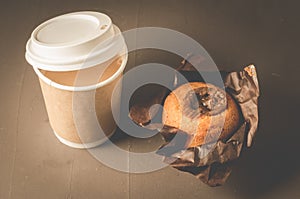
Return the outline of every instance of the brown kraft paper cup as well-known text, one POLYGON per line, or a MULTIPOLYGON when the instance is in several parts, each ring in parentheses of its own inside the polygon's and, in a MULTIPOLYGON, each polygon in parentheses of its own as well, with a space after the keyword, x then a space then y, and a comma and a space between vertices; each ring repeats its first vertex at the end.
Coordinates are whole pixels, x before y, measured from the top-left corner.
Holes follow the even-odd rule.
MULTIPOLYGON (((39 79, 49 119, 50 124, 55 134, 60 141, 72 147, 79 148, 87 147, 88 148, 96 146, 104 142, 106 137, 110 137, 116 129, 116 124, 112 114, 111 103, 111 97, 114 89, 121 89, 119 88, 115 88, 116 84, 122 77, 122 72, 116 78, 109 83, 100 88, 84 91, 70 91, 61 89, 47 83, 40 78, 39 79), (98 124, 95 124, 94 119, 93 108, 95 108, 96 117, 104 133, 105 134, 99 133, 98 124), (90 103, 94 103, 95 107, 90 103), (76 115, 76 119, 75 121, 74 115, 76 115)), ((58 72, 44 71, 40 70, 41 74, 53 81, 61 83, 64 85, 72 85, 78 71, 66 72, 58 72)), ((114 60, 107 68, 100 80, 100 82, 106 80, 120 68, 122 64, 125 64, 126 60, 120 57, 114 60)), ((97 65, 94 69, 86 69, 90 71, 79 71, 86 73, 85 76, 97 69, 97 65)))
POLYGON ((123 37, 118 27, 113 24, 109 16, 102 13, 91 11, 82 11, 62 15, 48 20, 36 27, 27 43, 25 56, 27 61, 31 64, 39 79, 51 127, 59 140, 66 145, 76 148, 90 148, 98 145, 105 141, 112 135, 116 128, 116 120, 118 119, 121 88, 117 82, 122 79, 122 74, 127 62, 127 48, 123 37), (113 105, 111 99, 114 92, 114 96, 113 105))

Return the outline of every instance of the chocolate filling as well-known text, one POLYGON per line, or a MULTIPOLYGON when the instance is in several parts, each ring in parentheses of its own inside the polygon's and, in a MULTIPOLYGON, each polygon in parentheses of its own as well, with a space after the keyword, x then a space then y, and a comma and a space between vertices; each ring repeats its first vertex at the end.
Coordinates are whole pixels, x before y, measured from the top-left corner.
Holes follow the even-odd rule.
POLYGON ((211 87, 199 87, 201 88, 197 88, 192 91, 188 92, 185 97, 185 104, 184 113, 189 116, 193 118, 197 116, 198 114, 203 115, 201 114, 214 115, 218 114, 226 109, 226 96, 225 91, 222 90, 217 88, 211 87))

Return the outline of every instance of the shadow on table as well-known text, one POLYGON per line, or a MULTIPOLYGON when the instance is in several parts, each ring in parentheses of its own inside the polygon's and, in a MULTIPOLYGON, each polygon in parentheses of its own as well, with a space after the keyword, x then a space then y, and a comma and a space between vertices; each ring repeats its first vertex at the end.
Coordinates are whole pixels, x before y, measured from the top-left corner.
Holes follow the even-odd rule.
POLYGON ((256 198, 264 194, 275 190, 280 191, 281 185, 285 184, 292 180, 296 175, 300 175, 299 147, 300 134, 298 132, 297 122, 298 114, 295 105, 298 103, 296 98, 290 98, 288 92, 281 93, 284 89, 275 92, 276 85, 274 85, 274 92, 272 92, 270 87, 268 92, 261 99, 260 122, 259 131, 257 132, 256 141, 252 147, 252 148, 244 150, 234 169, 231 177, 228 183, 244 197, 242 198, 256 198))

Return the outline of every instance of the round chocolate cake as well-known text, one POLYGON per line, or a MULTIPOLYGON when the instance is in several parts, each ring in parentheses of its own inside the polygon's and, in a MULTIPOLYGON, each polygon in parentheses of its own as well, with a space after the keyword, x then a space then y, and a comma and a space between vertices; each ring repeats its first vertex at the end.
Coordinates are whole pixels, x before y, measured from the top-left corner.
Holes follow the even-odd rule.
POLYGON ((226 91, 211 84, 200 82, 192 82, 180 86, 168 95, 164 103, 163 122, 166 125, 178 128, 193 136, 192 141, 187 145, 190 147, 200 146, 206 143, 228 138, 238 128, 240 121, 240 112, 236 103, 230 95, 226 91))

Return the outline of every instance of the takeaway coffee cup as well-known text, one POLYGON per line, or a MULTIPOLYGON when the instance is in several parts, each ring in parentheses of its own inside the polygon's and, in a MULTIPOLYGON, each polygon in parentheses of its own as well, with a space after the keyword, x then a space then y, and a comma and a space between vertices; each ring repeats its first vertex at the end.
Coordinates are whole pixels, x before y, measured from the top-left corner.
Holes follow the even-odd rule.
POLYGON ((71 147, 78 148, 91 148, 99 145, 108 139, 114 132, 116 128, 116 118, 114 118, 112 112, 117 113, 119 112, 120 95, 114 95, 119 99, 111 101, 111 97, 113 92, 120 94, 121 90, 120 85, 116 83, 122 78, 123 71, 127 62, 127 50, 126 45, 119 29, 114 25, 109 17, 103 13, 93 12, 76 12, 59 16, 49 20, 38 26, 32 33, 30 38, 27 43, 25 56, 27 61, 31 64, 39 79, 50 123, 54 133, 61 142, 71 147))

